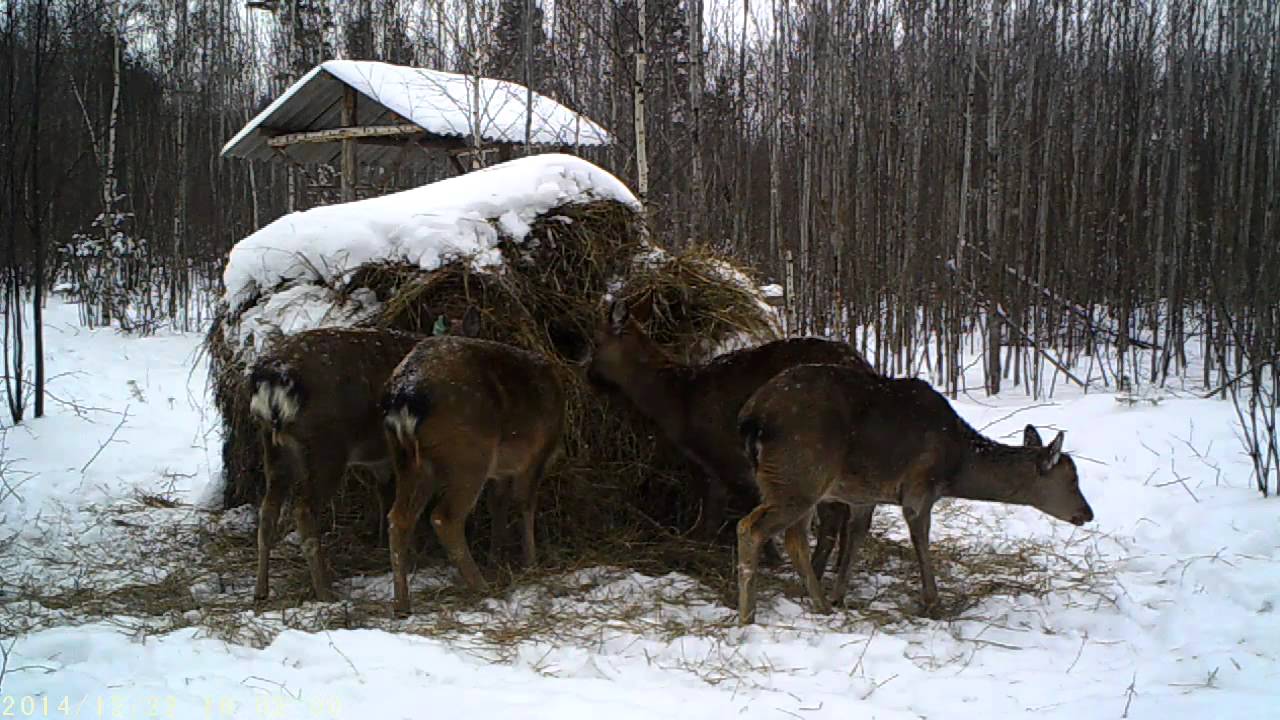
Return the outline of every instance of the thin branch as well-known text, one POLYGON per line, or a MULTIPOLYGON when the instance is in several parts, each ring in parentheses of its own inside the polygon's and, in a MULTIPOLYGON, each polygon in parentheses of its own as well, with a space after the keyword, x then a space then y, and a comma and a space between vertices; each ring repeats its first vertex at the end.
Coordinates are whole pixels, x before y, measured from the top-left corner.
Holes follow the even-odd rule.
POLYGON ((17 639, 16 634, 10 641, 7 647, 2 643, 0 643, 0 691, 3 691, 4 683, 4 679, 8 671, 8 666, 12 651, 16 644, 17 639))
POLYGON ((124 425, 129 416, 129 407, 127 404, 120 420, 112 431, 109 437, 99 445, 98 449, 88 461, 84 464, 80 470, 82 475, 86 472, 89 467, 109 444, 113 442, 115 437, 124 425))

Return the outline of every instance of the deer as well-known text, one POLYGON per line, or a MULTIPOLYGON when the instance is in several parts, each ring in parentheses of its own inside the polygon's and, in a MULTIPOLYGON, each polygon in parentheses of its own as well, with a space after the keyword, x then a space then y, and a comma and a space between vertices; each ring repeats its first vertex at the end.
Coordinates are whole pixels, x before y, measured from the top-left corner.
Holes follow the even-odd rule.
MULTIPOLYGON (((331 327, 303 331, 278 338, 255 361, 249 373, 250 413, 258 423, 266 487, 259 507, 257 576, 254 601, 263 602, 269 597, 269 556, 275 542, 283 501, 291 495, 295 521, 309 569, 316 601, 333 601, 330 578, 317 527, 316 512, 333 500, 348 466, 363 466, 372 472, 380 487, 389 484, 391 471, 380 409, 384 385, 402 359, 427 335, 381 328, 331 327)), ((463 315, 462 333, 475 334, 479 322, 474 306, 463 315)), ((440 314, 433 329, 437 333, 450 332, 449 318, 440 314)))
MULTIPOLYGON (((1063 449, 1063 431, 1046 447, 1032 424, 1024 428, 1023 446, 1002 444, 981 434, 959 416, 948 400, 927 382, 916 378, 889 379, 830 364, 809 364, 786 369, 760 387, 738 412, 738 429, 763 502, 738 522, 739 625, 755 622, 754 579, 762 543, 781 532, 791 563, 801 576, 815 611, 833 612, 811 565, 804 527, 818 502, 835 501, 856 507, 882 503, 901 506, 919 566, 922 610, 929 615, 937 610, 938 592, 928 546, 932 507, 943 497, 1031 506, 1056 519, 1079 526, 1093 520, 1093 510, 1082 493, 1074 460, 1063 449)), ((842 538, 840 565, 834 587, 837 599, 843 600, 853 551, 869 528, 869 514, 842 538)))
POLYGON ((565 408, 564 389, 549 359, 504 343, 476 338, 442 336, 425 338, 405 356, 386 383, 382 409, 386 445, 390 450, 395 481, 395 499, 388 516, 390 555, 393 574, 393 613, 402 617, 412 612, 409 591, 410 538, 423 511, 434 500, 430 521, 436 536, 471 591, 484 592, 489 586, 468 549, 464 526, 486 484, 492 484, 489 507, 493 520, 491 560, 495 561, 506 539, 510 499, 513 495, 521 518, 521 548, 524 567, 536 565, 534 521, 538 488, 550 464, 561 455, 565 408))
MULTIPOLYGON (((651 339, 641 325, 652 304, 638 306, 639 318, 623 299, 609 298, 604 304, 604 312, 594 332, 594 348, 587 359, 587 378, 597 388, 622 394, 642 416, 654 423, 667 439, 706 475, 695 490, 701 496, 703 512, 691 533, 704 541, 715 536, 723 524, 729 490, 757 497, 752 471, 737 434, 737 415, 741 406, 756 389, 783 369, 805 363, 831 363, 844 366, 854 373, 876 375, 874 368, 847 343, 814 338, 783 339, 725 353, 702 365, 683 364, 672 357, 651 339)), ((851 518, 843 505, 826 505, 820 510, 817 552, 824 562, 836 537, 840 535, 851 518)), ((873 507, 858 510, 870 517, 873 507)))

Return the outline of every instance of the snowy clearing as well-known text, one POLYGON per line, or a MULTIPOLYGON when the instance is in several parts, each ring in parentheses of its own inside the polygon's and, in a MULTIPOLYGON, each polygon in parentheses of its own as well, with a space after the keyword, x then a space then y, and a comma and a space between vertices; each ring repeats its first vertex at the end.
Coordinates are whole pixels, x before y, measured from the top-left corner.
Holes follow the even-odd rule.
MULTIPOLYGON (((194 335, 165 334, 144 340, 76 327, 76 307, 53 300, 48 311, 50 416, 4 431, 0 496, 0 647, 5 653, 1 713, 12 717, 396 718, 456 712, 482 717, 575 718, 579 717, 924 718, 1020 717, 1211 718, 1267 717, 1280 697, 1280 505, 1255 493, 1236 439, 1231 406, 1172 389, 1160 405, 1117 403, 1113 394, 1060 392, 1051 402, 1035 403, 1016 393, 992 400, 978 395, 955 404, 966 418, 992 436, 1013 443, 1027 422, 1065 434, 1098 520, 1078 529, 1025 509, 956 501, 934 521, 937 534, 976 543, 1050 539, 1070 560, 1050 565, 1095 577, 1060 577, 1045 594, 994 595, 950 621, 910 619, 880 625, 863 617, 887 592, 884 578, 855 572, 856 609, 815 617, 797 590, 763 593, 758 626, 743 629, 717 593, 675 573, 653 577, 606 568, 586 568, 561 580, 576 592, 547 592, 536 586, 506 588, 450 614, 453 630, 436 636, 369 628, 303 632, 299 615, 349 612, 346 603, 267 612, 252 620, 262 635, 228 638, 204 621, 217 603, 251 619, 249 565, 214 582, 186 581, 187 558, 202 551, 196 527, 245 535, 254 529, 251 508, 215 513, 203 509, 218 469, 218 435, 194 335), (27 599, 33 586, 83 607, 120 600, 140 585, 191 595, 192 609, 183 615, 148 618, 103 614, 88 621, 73 608, 36 604, 27 599), (584 619, 502 647, 478 623, 506 623, 537 612, 584 619)), ((389 568, 381 575, 339 580, 338 595, 386 601, 390 597, 389 568)), ((883 508, 874 531, 904 543, 905 531, 895 508, 883 508)), ((452 570, 426 567, 414 576, 417 587, 452 586, 452 570)), ((767 569, 791 589, 795 579, 785 567, 767 569)))

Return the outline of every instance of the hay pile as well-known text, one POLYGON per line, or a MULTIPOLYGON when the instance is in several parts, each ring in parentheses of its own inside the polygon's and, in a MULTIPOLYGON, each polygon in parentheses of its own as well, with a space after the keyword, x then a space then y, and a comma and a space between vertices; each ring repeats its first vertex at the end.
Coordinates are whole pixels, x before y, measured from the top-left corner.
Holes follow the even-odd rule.
MULTIPOLYGON (((475 306, 481 315, 481 336, 538 352, 554 360, 568 391, 566 457, 545 479, 539 505, 538 536, 543 558, 567 558, 585 548, 638 539, 653 540, 692 525, 695 504, 687 489, 692 467, 655 435, 655 428, 620 399, 607 398, 588 385, 580 361, 587 350, 604 294, 655 301, 649 329, 656 341, 685 359, 699 360, 735 344, 760 342, 777 336, 776 319, 749 278, 725 260, 698 249, 673 256, 644 242, 635 210, 610 199, 560 206, 539 216, 521 243, 505 238, 499 244, 501 267, 480 269, 461 256, 430 272, 402 263, 374 262, 360 266, 343 280, 323 289, 343 324, 381 326, 428 333, 440 313, 457 321, 468 307, 475 306)), ((236 311, 224 307, 206 338, 214 395, 224 425, 224 507, 258 502, 264 488, 256 431, 248 414, 245 369, 256 341, 241 323, 272 299, 266 292, 236 311)), ((328 529, 364 543, 379 563, 385 563, 382 541, 385 501, 368 482, 349 482, 330 510, 328 529)), ((473 542, 487 542, 487 504, 479 502, 468 532, 473 542)))

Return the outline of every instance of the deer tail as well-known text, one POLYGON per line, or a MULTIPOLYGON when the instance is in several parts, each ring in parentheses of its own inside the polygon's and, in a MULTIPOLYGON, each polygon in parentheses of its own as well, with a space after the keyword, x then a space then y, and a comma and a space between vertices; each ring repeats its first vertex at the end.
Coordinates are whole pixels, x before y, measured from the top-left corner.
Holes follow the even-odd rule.
POLYGON ((430 405, 428 394, 409 388, 400 387, 390 391, 383 400, 384 422, 390 437, 400 450, 412 457, 415 464, 419 462, 421 455, 417 432, 419 426, 429 413, 430 405))
POLYGON ((290 367, 265 363, 254 367, 250 375, 251 394, 249 404, 250 413, 261 421, 270 431, 273 445, 281 445, 281 433, 285 432, 297 417, 304 403, 305 391, 290 367))
POLYGON ((761 443, 765 434, 765 428, 761 419, 754 415, 749 414, 741 418, 738 425, 739 434, 744 444, 744 449, 753 473, 758 469, 761 443))

